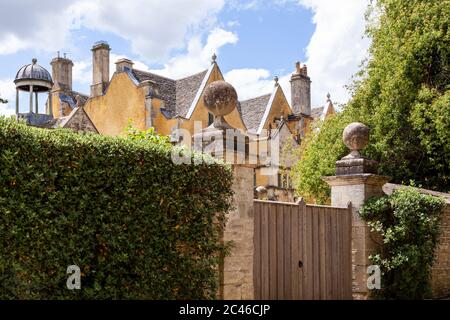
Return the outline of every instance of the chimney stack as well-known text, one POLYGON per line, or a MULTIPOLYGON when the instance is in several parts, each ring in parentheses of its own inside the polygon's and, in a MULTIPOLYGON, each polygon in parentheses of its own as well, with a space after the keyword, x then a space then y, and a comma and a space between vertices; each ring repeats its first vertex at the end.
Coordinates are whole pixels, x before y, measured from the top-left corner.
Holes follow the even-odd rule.
POLYGON ((64 58, 60 58, 58 51, 58 56, 51 61, 52 71, 52 78, 54 82, 53 90, 72 91, 72 74, 73 62, 69 59, 66 58, 64 53, 64 58))
POLYGON ((110 47, 108 43, 104 41, 100 41, 94 44, 91 50, 93 53, 93 82, 91 86, 91 97, 94 97, 103 95, 107 85, 109 82, 109 71, 110 51, 110 47))
POLYGON ((299 61, 296 64, 296 70, 291 77, 291 105, 293 110, 295 114, 303 114, 309 116, 311 115, 311 81, 307 73, 307 66, 304 64, 302 68, 299 61))

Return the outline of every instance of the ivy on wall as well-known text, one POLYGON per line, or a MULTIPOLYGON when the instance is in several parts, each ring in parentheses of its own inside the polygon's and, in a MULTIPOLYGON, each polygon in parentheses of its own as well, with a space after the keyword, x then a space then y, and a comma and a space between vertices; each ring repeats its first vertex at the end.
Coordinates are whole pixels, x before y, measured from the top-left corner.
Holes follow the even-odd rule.
POLYGON ((232 199, 232 172, 229 167, 213 160, 197 164, 174 164, 171 159, 172 147, 164 141, 159 144, 145 139, 113 138, 90 134, 81 135, 63 129, 53 130, 37 129, 0 117, 0 299, 210 299, 215 297, 218 285, 218 264, 226 249, 220 237, 232 199), (81 270, 81 290, 68 290, 66 269, 69 265, 77 265, 81 270))
POLYGON ((431 294, 430 277, 430 271, 434 258, 434 251, 437 245, 440 232, 440 222, 445 203, 443 199, 436 197, 422 194, 413 188, 406 187, 395 191, 390 195, 368 200, 360 210, 361 217, 367 221, 371 231, 381 235, 382 242, 378 253, 370 257, 371 261, 380 267, 382 273, 381 284, 381 289, 372 291, 375 297, 386 299, 423 299, 431 294))

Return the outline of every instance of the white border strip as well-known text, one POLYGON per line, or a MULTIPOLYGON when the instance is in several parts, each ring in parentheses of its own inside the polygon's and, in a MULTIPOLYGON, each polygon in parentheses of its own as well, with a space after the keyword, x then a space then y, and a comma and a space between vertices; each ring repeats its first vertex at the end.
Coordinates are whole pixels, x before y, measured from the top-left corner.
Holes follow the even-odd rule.
POLYGON ((273 103, 276 93, 279 87, 279 86, 280 85, 276 86, 272 92, 271 96, 266 107, 266 109, 259 127, 257 132, 258 136, 262 131, 266 121, 270 112, 271 107, 273 103))
POLYGON ((211 64, 211 65, 201 84, 193 101, 186 115, 186 119, 190 119, 195 109, 196 105, 197 105, 204 90, 210 77, 215 66, 215 64, 211 64))

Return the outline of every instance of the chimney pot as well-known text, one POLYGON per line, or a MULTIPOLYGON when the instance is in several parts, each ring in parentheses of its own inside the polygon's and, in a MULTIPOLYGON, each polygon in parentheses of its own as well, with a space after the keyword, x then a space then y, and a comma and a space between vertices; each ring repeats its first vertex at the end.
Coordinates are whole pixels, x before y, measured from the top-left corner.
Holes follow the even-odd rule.
POLYGON ((311 81, 307 74, 307 66, 305 65, 301 66, 299 61, 296 64, 296 72, 292 76, 290 81, 291 83, 291 106, 295 114, 303 114, 309 116, 311 113, 311 91, 310 87, 311 85, 311 81))

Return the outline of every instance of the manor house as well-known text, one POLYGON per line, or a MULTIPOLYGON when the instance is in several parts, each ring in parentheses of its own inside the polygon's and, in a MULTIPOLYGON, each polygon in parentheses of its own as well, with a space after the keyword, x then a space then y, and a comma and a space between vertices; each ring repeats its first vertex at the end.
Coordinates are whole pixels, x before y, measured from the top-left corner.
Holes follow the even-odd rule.
MULTIPOLYGON (((92 83, 90 93, 86 94, 75 91, 72 85, 72 74, 73 62, 66 57, 58 56, 51 61, 52 75, 33 59, 33 63, 20 68, 15 81, 17 89, 16 114, 30 124, 51 129, 61 127, 113 136, 124 135, 125 129, 130 123, 139 130, 146 130, 152 127, 161 135, 171 135, 175 129, 185 129, 194 134, 194 122, 200 122, 203 129, 212 124, 215 118, 204 106, 202 95, 207 85, 218 80, 225 80, 214 54, 208 69, 181 79, 172 79, 149 72, 135 69, 132 61, 128 59, 121 59, 115 62, 116 70, 110 76, 110 46, 102 40, 92 47, 93 63, 92 83), (23 113, 19 112, 19 90, 30 92, 29 112, 23 113), (48 92, 45 114, 39 112, 37 95, 42 92, 48 92), (35 106, 32 102, 35 94, 35 106)), ((317 119, 324 120, 335 112, 329 94, 323 107, 311 109, 311 83, 306 66, 297 62, 291 78, 291 102, 288 101, 276 77, 272 92, 248 100, 240 101, 234 110, 224 118, 232 127, 246 133, 269 139, 279 136, 280 142, 280 154, 286 144, 298 146, 313 121, 317 119)), ((255 168, 254 186, 263 188, 270 199, 284 201, 293 201, 292 184, 289 177, 290 162, 278 166, 275 174, 266 175, 261 172, 262 168, 255 168)))

